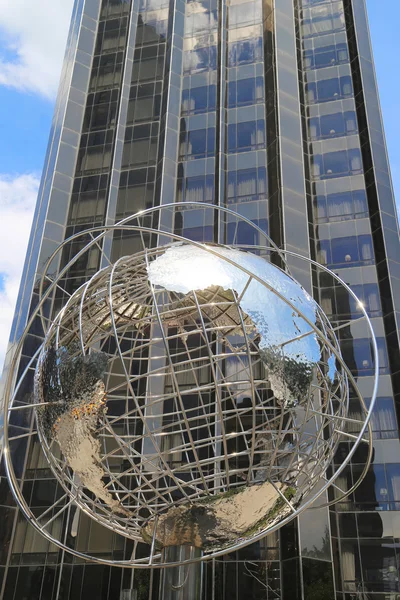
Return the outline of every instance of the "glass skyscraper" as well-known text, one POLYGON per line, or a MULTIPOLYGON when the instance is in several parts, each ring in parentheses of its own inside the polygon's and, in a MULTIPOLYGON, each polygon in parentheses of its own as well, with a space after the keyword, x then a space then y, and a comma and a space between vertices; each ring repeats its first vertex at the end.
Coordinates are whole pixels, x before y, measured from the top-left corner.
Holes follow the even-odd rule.
MULTIPOLYGON (((373 463, 359 490, 333 508, 307 511, 295 522, 261 542, 205 566, 203 600, 400 600, 400 449, 398 423, 400 400, 400 249, 397 213, 392 191, 364 0, 76 0, 56 107, 5 369, 37 298, 36 281, 50 255, 64 239, 93 226, 111 224, 142 209, 176 201, 213 203, 231 208, 260 226, 283 248, 308 256, 338 273, 363 302, 371 318, 379 347, 380 375, 377 405, 373 418, 374 446, 373 463)), ((0 600, 158 600, 159 573, 108 567, 79 562, 42 539, 16 510, 2 468, 0 490, 0 600)), ((333 322, 352 318, 352 325, 340 330, 341 347, 361 390, 368 389, 372 374, 371 343, 357 321, 358 307, 349 303, 329 277, 316 276, 301 263, 290 260, 293 275, 314 295, 333 322)), ((16 453, 23 492, 32 507, 46 507, 61 492, 38 448, 23 437, 16 453)), ((228 221, 222 229, 209 219, 210 211, 180 211, 179 232, 195 240, 256 245, 254 229, 228 221)), ((102 557, 129 558, 132 544, 82 515, 74 542, 76 549, 102 557)), ((95 250, 69 272, 68 289, 72 292, 99 268, 99 255, 95 250)), ((136 251, 137 238, 116 233, 104 243, 111 260, 136 251)), ((366 460, 361 449, 340 477, 342 487, 349 489, 366 460)), ((25 343, 20 371, 41 342, 41 328, 35 324, 25 343)), ((75 254, 86 241, 82 237, 65 251, 62 262, 75 254)), ((61 307, 66 298, 60 292, 47 309, 49 315, 61 307)), ((340 446, 335 461, 339 465, 352 441, 340 446)), ((71 533, 62 518, 54 524, 67 537, 71 533)), ((28 377, 20 394, 27 398, 31 392, 28 377)), ((349 407, 357 417, 357 405, 349 407)))

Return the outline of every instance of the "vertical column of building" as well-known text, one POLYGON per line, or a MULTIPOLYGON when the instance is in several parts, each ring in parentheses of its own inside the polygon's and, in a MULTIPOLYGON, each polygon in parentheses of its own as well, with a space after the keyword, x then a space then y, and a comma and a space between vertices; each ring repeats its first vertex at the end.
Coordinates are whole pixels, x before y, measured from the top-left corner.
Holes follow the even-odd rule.
MULTIPOLYGON (((39 204, 41 216, 36 231, 40 251, 35 265, 30 261, 34 281, 50 254, 65 237, 113 219, 111 214, 115 207, 115 192, 121 160, 123 136, 132 68, 132 55, 137 14, 131 11, 130 3, 123 0, 98 2, 91 0, 84 3, 78 3, 75 10, 76 15, 65 65, 67 81, 60 94, 65 94, 66 104, 60 102, 57 107, 59 121, 52 136, 42 186, 44 200, 39 204), (77 39, 77 47, 72 43, 77 39)), ((27 589, 45 597, 68 598, 71 589, 71 597, 82 598, 89 593, 108 594, 112 597, 119 596, 121 589, 130 588, 130 573, 127 580, 122 569, 112 575, 109 568, 65 564, 65 555, 32 533, 29 525, 21 518, 17 522, 9 553, 10 566, 4 589, 4 598, 22 597, 27 589)), ((60 492, 36 443, 27 453, 28 459, 24 467, 25 447, 21 449, 21 475, 24 481, 23 491, 32 507, 51 505, 59 496, 60 492)), ((84 552, 106 553, 122 557, 126 543, 81 514, 75 543, 76 548, 84 552)), ((72 291, 99 266, 99 252, 95 249, 85 262, 77 264, 68 274, 65 285, 72 291)), ((54 521, 55 536, 65 535, 73 543, 69 528, 73 514, 68 511, 54 521)), ((23 349, 27 362, 39 343, 41 332, 35 328, 28 339, 28 347, 23 349)), ((25 287, 20 305, 23 310, 23 301, 35 302, 37 297, 25 287)), ((72 244, 63 255, 62 261, 68 260, 81 246, 72 244)), ((48 307, 48 315, 66 300, 58 293, 53 308, 48 307)), ((22 318, 28 318, 25 310, 22 318)))
MULTIPOLYGON (((268 168, 270 215, 270 233, 274 240, 282 247, 306 256, 310 255, 308 228, 306 191, 304 174, 305 170, 303 150, 302 124, 300 106, 295 23, 293 0, 264 0, 264 28, 266 71, 268 168)), ((287 259, 294 276, 310 291, 310 269, 302 262, 292 259, 287 259)))
MULTIPOLYGON (((181 0, 149 0, 139 4, 135 52, 130 88, 126 133, 123 147, 121 175, 116 210, 116 221, 145 209, 174 201, 177 175, 178 138, 181 86, 183 36, 185 3, 181 0)), ((152 571, 136 569, 131 574, 131 580, 126 589, 127 594, 139 593, 144 597, 158 597, 159 570, 152 571)), ((135 233, 116 232, 113 237, 112 260, 142 249, 142 235, 135 233)), ((162 361, 163 348, 162 343, 150 350, 150 356, 143 352, 140 369, 156 361, 162 361)), ((147 383, 149 390, 141 392, 144 396, 157 385, 160 392, 165 382, 159 378, 150 378, 147 383)), ((163 241, 155 239, 145 239, 149 246, 163 241)), ((162 227, 171 228, 173 224, 163 220, 162 227)), ((153 414, 152 425, 160 418, 160 414, 153 414)), ((152 218, 146 220, 145 225, 152 225, 152 218)), ((142 449, 144 453, 149 451, 145 443, 142 449)), ((129 365, 131 369, 137 368, 137 363, 129 365)))
MULTIPOLYGON (((263 38, 263 0, 229 0, 221 6, 220 21, 220 34, 219 93, 217 97, 219 112, 217 151, 219 159, 218 168, 219 183, 217 189, 217 202, 252 221, 268 233, 267 147, 266 132, 265 77, 263 38)), ((278 535, 272 535, 262 541, 229 555, 214 563, 214 586, 208 597, 213 598, 239 600, 247 595, 262 598, 275 598, 280 596, 280 576, 278 535)), ((251 227, 233 215, 221 215, 219 242, 252 247, 265 244, 265 238, 251 227)))
MULTIPOLYGON (((301 78, 298 61, 298 25, 296 9, 293 0, 276 0, 265 3, 264 18, 264 33, 266 44, 266 72, 268 155, 268 168, 271 236, 283 248, 307 257, 311 256, 309 224, 310 192, 308 181, 308 162, 304 152, 304 114, 302 109, 301 78)), ((304 513, 300 518, 281 531, 282 598, 307 598, 304 588, 313 577, 315 582, 322 581, 328 593, 333 594, 333 576, 331 564, 330 530, 328 509, 321 509, 317 511, 304 513), (324 551, 319 554, 319 562, 313 561, 306 549, 313 539, 313 545, 320 547, 323 539, 324 551)), ((312 289, 311 270, 305 261, 288 257, 288 263, 293 274, 310 293, 312 289)))
MULTIPOLYGON (((180 108, 178 163, 176 196, 178 201, 215 203, 216 199, 218 164, 217 150, 218 90, 219 62, 219 3, 215 0, 187 1, 184 34, 183 55, 182 90, 180 108)), ((214 216, 212 211, 205 211, 200 210, 180 211, 176 216, 176 229, 192 239, 200 241, 214 241, 214 216)))
MULTIPOLYGON (((4 381, 14 348, 25 326, 31 309, 37 302, 37 278, 48 258, 65 236, 66 221, 83 117, 85 101, 88 87, 100 5, 99 1, 86 2, 82 0, 75 3, 55 111, 33 223, 10 340, 11 344, 4 371, 4 381)), ((1 546, 0 561, 2 573, 0 596, 6 598, 20 597, 30 590, 38 594, 42 588, 45 594, 50 594, 56 579, 55 567, 45 568, 46 555, 49 545, 40 541, 21 516, 17 516, 11 497, 2 466, 0 487, 4 490, 1 495, 7 507, 2 514, 1 546)), ((55 484, 47 480, 49 473, 45 465, 41 465, 42 478, 38 480, 33 491, 33 481, 24 483, 24 494, 32 499, 34 505, 45 496, 55 495, 55 484)), ((41 327, 34 325, 23 348, 23 355, 19 367, 19 374, 25 368, 40 342, 42 332, 41 327)), ((17 477, 24 479, 29 437, 23 437, 14 449, 17 477)), ((33 385, 33 371, 29 370, 24 388, 20 390, 20 400, 27 401, 30 397, 33 385)), ((12 425, 26 434, 31 424, 13 416, 12 425)), ((33 480, 36 474, 30 474, 33 480)))
MULTIPOLYGON (((318 261, 334 270, 354 291, 362 301, 371 319, 379 347, 380 373, 377 407, 373 420, 374 438, 374 462, 364 482, 352 496, 337 505, 331 514, 332 540, 335 561, 336 597, 342 600, 361 594, 373 598, 375 593, 399 590, 395 575, 396 553, 392 543, 396 534, 394 512, 398 508, 396 482, 400 481, 397 462, 399 447, 384 323, 385 299, 379 286, 379 264, 386 258, 380 254, 385 248, 374 242, 378 209, 374 207, 376 192, 370 182, 381 167, 368 162, 369 153, 364 139, 375 136, 360 112, 363 90, 355 70, 358 54, 351 51, 352 30, 349 26, 351 3, 333 0, 313 2, 303 0, 298 6, 305 109, 309 155, 314 251, 318 261)), ((331 279, 321 275, 318 280, 318 295, 326 314, 335 323, 353 319, 351 325, 340 330, 341 349, 346 363, 352 366, 352 371, 362 392, 367 396, 371 393, 373 368, 370 343, 365 325, 356 321, 360 308, 342 295, 331 279)), ((352 463, 340 478, 340 485, 347 490, 361 473, 366 448, 361 448, 354 457, 352 463)), ((309 558, 318 558, 324 554, 328 539, 312 548, 301 539, 302 553, 309 558)), ((341 444, 334 463, 339 465, 350 448, 350 442, 341 444)), ((355 417, 360 409, 355 399, 350 399, 350 411, 355 417)), ((304 582, 304 592, 315 587, 315 577, 304 582)), ((367 32, 365 28, 360 33, 361 44, 364 49, 367 32)), ((371 90, 373 105, 377 105, 376 90, 371 90)), ((390 188, 386 165, 386 185, 390 188)))
MULTIPOLYGON (((82 0, 75 3, 55 111, 33 223, 10 340, 9 352, 5 364, 3 382, 7 375, 7 369, 15 347, 27 322, 30 310, 37 302, 37 278, 48 258, 65 236, 65 227, 82 123, 96 33, 100 1, 86 2, 82 0)), ((45 568, 47 544, 41 544, 28 525, 16 512, 2 466, 0 483, 2 501, 7 507, 2 513, 0 562, 2 573, 0 596, 6 598, 21 597, 25 590, 35 589, 37 594, 43 587, 45 593, 49 594, 55 581, 55 568, 45 568), (38 567, 27 567, 33 563, 38 567)), ((42 329, 36 325, 27 338, 19 368, 19 374, 24 370, 41 341, 42 329)), ((17 478, 24 479, 29 437, 23 437, 14 448, 17 478)), ((49 487, 49 481, 38 480, 34 491, 32 481, 24 484, 24 492, 27 496, 32 494, 35 502, 44 494, 55 494, 55 485, 49 487)), ((24 388, 20 390, 20 400, 29 401, 33 385, 33 371, 29 370, 24 388)), ((26 435, 31 425, 16 415, 12 420, 12 426, 26 435)), ((49 477, 48 469, 42 464, 43 477, 49 477)))
MULTIPOLYGON (((160 133, 156 187, 157 191, 157 201, 161 204, 167 204, 175 201, 178 172, 179 138, 182 80, 182 73, 184 61, 184 48, 185 14, 186 8, 184 0, 170 0, 169 13, 167 47, 169 51, 167 58, 167 67, 165 75, 165 84, 162 97, 162 117, 160 125, 160 133)), ((171 221, 170 226, 174 227, 171 221)))
POLYGON ((392 371, 394 376, 399 370, 398 338, 397 334, 400 328, 399 316, 400 296, 399 281, 400 277, 399 260, 399 239, 398 216, 391 179, 374 67, 368 26, 365 0, 344 0, 344 4, 348 33, 349 48, 354 84, 354 90, 357 102, 357 114, 360 124, 360 135, 370 212, 373 221, 372 230, 377 258, 377 265, 381 294, 388 299, 391 311, 385 310, 386 339, 389 346, 392 371))
MULTIPOLYGON (((126 120, 126 126, 121 161, 121 173, 115 215, 116 221, 142 210, 159 204, 160 200, 163 159, 158 160, 165 141, 165 135, 161 135, 161 129, 165 132, 165 95, 168 87, 169 67, 172 54, 171 6, 169 0, 160 0, 153 2, 144 0, 138 5, 137 28, 133 66, 129 83, 129 99, 126 120)), ((134 233, 116 232, 113 237, 112 256, 113 260, 142 249, 140 238, 134 233)))
MULTIPOLYGON (((225 72, 221 74, 225 91, 224 122, 220 125, 225 128, 224 145, 220 149, 224 164, 223 175, 225 179, 220 202, 237 213, 248 218, 267 232, 268 228, 267 176, 265 78, 263 42, 263 0, 230 0, 227 4, 227 30, 225 72)), ((266 242, 253 229, 242 222, 238 224, 236 219, 228 215, 224 242, 232 244, 255 245, 266 242)))
MULTIPOLYGON (((68 218, 67 223, 66 237, 82 232, 90 227, 102 225, 113 221, 116 201, 116 191, 120 174, 122 147, 122 139, 124 134, 130 75, 132 71, 132 58, 136 24, 131 13, 131 3, 120 0, 114 2, 103 0, 100 16, 89 89, 85 109, 68 218)), ((88 275, 93 274, 100 264, 101 248, 95 247, 65 275, 65 287, 70 292, 74 291, 85 279, 88 275)), ((65 264, 89 240, 89 236, 83 236, 66 247, 61 261, 65 264)), ((59 293, 55 306, 55 310, 62 306, 66 298, 59 293)))
MULTIPOLYGON (((130 7, 130 11, 127 15, 128 19, 127 26, 127 33, 121 77, 119 84, 119 94, 116 118, 115 117, 116 125, 114 137, 114 144, 111 162, 106 212, 104 220, 105 225, 109 226, 114 224, 116 220, 117 206, 123 160, 124 143, 129 134, 127 131, 128 111, 130 104, 131 85, 133 70, 135 48, 138 24, 138 15, 139 7, 138 3, 128 2, 125 7, 130 7)), ((102 245, 103 255, 101 263, 102 267, 107 265, 112 251, 112 243, 113 237, 111 233, 104 238, 102 245)))

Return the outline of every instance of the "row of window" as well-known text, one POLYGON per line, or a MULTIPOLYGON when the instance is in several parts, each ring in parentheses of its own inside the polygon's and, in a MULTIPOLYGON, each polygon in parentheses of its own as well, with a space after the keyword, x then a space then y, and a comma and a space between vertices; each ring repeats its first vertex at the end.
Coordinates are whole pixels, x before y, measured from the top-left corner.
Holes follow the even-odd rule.
POLYGON ((93 60, 89 90, 92 91, 115 88, 119 86, 121 82, 123 63, 123 52, 116 52, 99 56, 95 56, 93 60))
MULTIPOLYGON (((265 199, 267 194, 267 188, 266 167, 260 167, 258 168, 229 171, 227 175, 227 199, 229 203, 240 202, 245 202, 265 199)), ((204 176, 189 177, 178 180, 178 195, 180 201, 210 202, 214 202, 214 175, 202 175, 204 176)))
POLYGON ((342 30, 345 28, 345 19, 343 6, 342 2, 334 2, 334 3, 316 6, 311 8, 306 8, 303 10, 302 29, 302 34, 304 38, 342 30))
POLYGON ((309 138, 312 140, 321 139, 346 135, 356 133, 358 128, 357 125, 357 119, 355 111, 347 111, 315 117, 308 119, 309 138))
POLYGON ((350 149, 333 152, 327 152, 323 154, 313 154, 311 158, 311 175, 313 179, 325 179, 349 175, 356 175, 362 173, 363 168, 361 152, 358 148, 350 148, 350 149))
POLYGON ((144 22, 140 13, 136 33, 136 47, 154 44, 161 41, 166 42, 168 19, 160 20, 155 14, 153 19, 147 15, 142 15, 148 17, 144 22))
POLYGON ((95 55, 104 54, 117 51, 123 49, 125 45, 128 26, 128 20, 126 16, 119 19, 113 19, 105 21, 100 21, 98 31, 95 48, 95 55))
POLYGON ((151 207, 153 203, 155 174, 155 167, 141 168, 133 170, 121 172, 117 205, 117 219, 120 219, 129 214, 132 214, 140 210, 151 207))
MULTIPOLYGON (((355 504, 355 508, 363 510, 400 510, 400 464, 396 463, 388 464, 372 464, 365 478, 351 497, 343 503, 343 508, 346 503, 348 509, 350 504, 355 504)), ((337 480, 339 487, 343 490, 350 489, 361 473, 363 469, 363 465, 351 465, 346 467, 337 480)))
MULTIPOLYGON (((239 153, 262 148, 265 148, 265 121, 262 119, 255 121, 248 121, 240 123, 228 124, 228 153, 239 153)), ((208 156, 213 156, 215 152, 215 127, 208 127, 210 128, 185 131, 181 129, 180 138, 180 159, 204 158, 208 156)))
MULTIPOLYGON (((230 81, 228 84, 228 95, 227 104, 229 108, 251 105, 264 102, 264 79, 261 75, 260 77, 253 77, 236 81, 230 81)), ((182 115, 193 114, 199 114, 216 110, 216 97, 217 89, 215 84, 201 86, 182 90, 182 115)))
POLYGON ((314 199, 314 219, 319 223, 352 219, 368 216, 367 196, 364 188, 359 190, 351 190, 344 192, 333 193, 326 195, 316 195, 314 199))
POLYGON ((133 127, 127 127, 125 131, 125 139, 122 158, 122 168, 126 168, 131 166, 148 164, 149 165, 154 165, 156 161, 159 130, 159 125, 157 121, 151 124, 141 125, 133 127))
MULTIPOLYGON (((228 44, 227 63, 229 68, 261 61, 263 56, 263 45, 261 36, 253 39, 242 40, 228 44)), ((199 72, 209 70, 216 70, 218 55, 216 46, 212 45, 211 46, 199 47, 184 53, 184 73, 186 74, 199 72)))
POLYGON ((165 44, 156 45, 135 50, 133 67, 132 72, 132 83, 136 83, 138 81, 145 81, 162 79, 164 74, 165 44))
MULTIPOLYGON (((333 317, 341 319, 358 319, 362 314, 361 309, 359 304, 347 291, 343 286, 337 287, 321 288, 321 305, 325 313, 329 318, 333 317)), ((354 285, 350 287, 360 301, 370 317, 381 316, 381 305, 378 284, 374 283, 354 285)))
POLYGON ((353 96, 353 87, 350 75, 344 75, 342 76, 323 79, 319 81, 311 81, 307 83, 305 87, 307 103, 311 104, 316 103, 330 101, 353 96))
POLYGON ((103 0, 102 5, 100 16, 100 19, 108 19, 112 18, 121 17, 129 14, 131 4, 130 0, 103 0))
POLYGON ((374 260, 374 256, 372 240, 372 236, 368 234, 363 235, 319 240, 317 253, 318 257, 318 262, 323 265, 339 268, 352 267, 373 264, 374 260))

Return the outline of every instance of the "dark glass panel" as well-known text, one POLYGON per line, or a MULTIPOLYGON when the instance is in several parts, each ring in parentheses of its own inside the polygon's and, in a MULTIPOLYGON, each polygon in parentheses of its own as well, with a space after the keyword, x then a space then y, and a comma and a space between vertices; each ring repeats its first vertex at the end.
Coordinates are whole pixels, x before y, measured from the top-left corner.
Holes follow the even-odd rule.
POLYGON ((291 559, 297 556, 299 552, 298 541, 298 530, 297 521, 294 521, 283 527, 280 531, 280 536, 281 554, 283 560, 291 559))
POLYGON ((360 562, 358 542, 354 540, 354 541, 347 540, 341 542, 340 546, 341 550, 341 566, 344 591, 352 591, 356 592, 360 588, 361 582, 361 567, 360 562))
POLYGON ((300 561, 297 557, 289 560, 282 561, 282 578, 283 594, 283 598, 287 598, 291 600, 302 600, 302 595, 300 585, 301 580, 300 569, 300 561))
POLYGON ((356 538, 357 534, 356 515, 352 513, 343 513, 338 515, 339 527, 339 531, 340 537, 345 538, 356 538))
POLYGON ((334 593, 332 563, 325 561, 319 561, 307 558, 302 558, 302 565, 303 575, 304 597, 308 600, 332 600, 334 593))
POLYGON ((267 589, 267 564, 264 562, 249 561, 245 563, 238 563, 238 573, 237 596, 238 600, 265 600, 267 589))
POLYGON ((382 542, 375 540, 360 540, 360 550, 362 570, 365 588, 369 592, 395 592, 400 591, 398 572, 398 566, 394 544, 382 542))
POLYGON ((387 478, 389 499, 392 503, 391 508, 395 510, 400 510, 400 464, 387 464, 386 467, 387 478))

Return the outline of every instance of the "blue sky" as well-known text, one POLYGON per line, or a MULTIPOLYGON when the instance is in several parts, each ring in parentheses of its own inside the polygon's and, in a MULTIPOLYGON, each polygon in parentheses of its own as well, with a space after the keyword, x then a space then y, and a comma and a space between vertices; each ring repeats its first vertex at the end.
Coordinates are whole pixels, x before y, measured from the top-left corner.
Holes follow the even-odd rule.
MULTIPOLYGON (((1 136, 0 157, 0 371, 2 363, 16 296, 36 194, 48 138, 59 75, 73 0, 37 0, 30 2, 23 0, 3 0, 0 4, 0 126, 1 136)), ((400 38, 398 28, 400 21, 400 0, 367 0, 373 46, 390 159, 395 190, 400 203, 400 120, 399 115, 400 75, 398 69, 398 57, 400 53, 400 38)))

